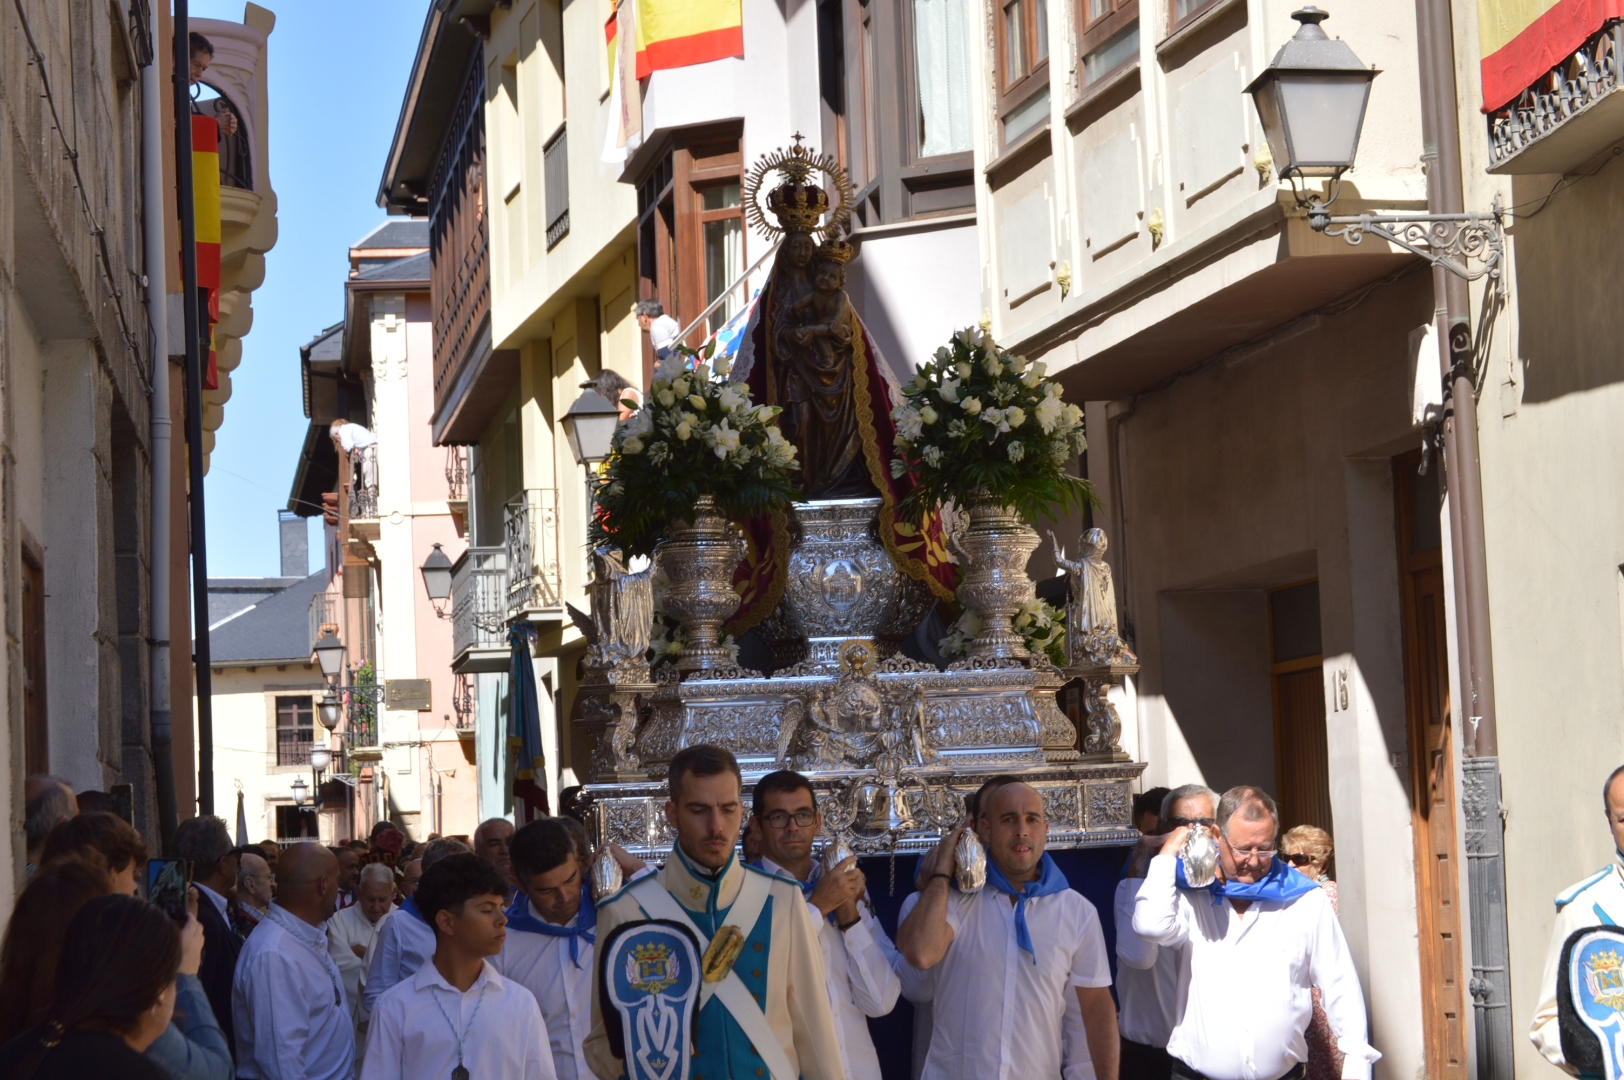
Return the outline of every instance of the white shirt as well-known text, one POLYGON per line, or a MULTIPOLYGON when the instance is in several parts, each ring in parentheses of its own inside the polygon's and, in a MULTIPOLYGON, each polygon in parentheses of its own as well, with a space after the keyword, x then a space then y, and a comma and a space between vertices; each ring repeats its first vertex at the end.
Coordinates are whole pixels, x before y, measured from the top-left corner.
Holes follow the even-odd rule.
POLYGON ((361 1007, 361 995, 366 982, 366 975, 381 929, 395 909, 393 905, 376 923, 369 922, 358 904, 336 912, 326 925, 329 951, 343 979, 345 994, 353 1022, 359 1025, 366 1016, 361 1007), (359 945, 364 951, 364 956, 356 957, 352 945, 359 945))
MULTIPOLYGON (((843 932, 808 900, 806 907, 815 927, 823 958, 828 996, 840 1037, 840 1052, 847 1080, 881 1080, 881 1070, 867 1024, 867 1017, 882 1017, 893 1011, 902 987, 893 963, 899 955, 867 903, 858 903, 859 922, 843 932)), ((767 872, 794 880, 796 876, 764 856, 760 863, 767 872)), ((814 863, 812 882, 821 875, 821 865, 814 863)))
POLYGON ((384 920, 369 964, 362 994, 363 1016, 375 1010, 377 999, 390 988, 412 976, 432 957, 436 946, 434 930, 419 917, 402 907, 396 909, 400 917, 391 917, 384 920))
POLYGON ((668 314, 662 314, 654 319, 649 328, 650 341, 657 355, 663 357, 675 342, 680 332, 680 327, 676 320, 668 314))
POLYGON ((1023 951, 1016 943, 1012 898, 988 886, 972 893, 950 891, 946 915, 955 936, 944 957, 933 969, 933 1031, 922 1080, 1032 1080, 1061 1076, 1065 1000, 1076 998, 1075 987, 1110 987, 1111 979, 1108 957, 1096 909, 1084 896, 1071 889, 1026 901, 1026 920, 1036 955, 1023 951))
MULTIPOLYGON (((595 1080, 581 1048, 591 1030, 591 995, 595 953, 591 942, 579 938, 579 967, 571 960, 570 939, 517 929, 509 924, 502 952, 489 962, 499 974, 530 991, 538 1005, 551 1047, 552 1069, 559 1080, 595 1080)), ((575 919, 596 915, 583 904, 575 919)), ((529 914, 540 921, 544 918, 527 899, 529 914)))
POLYGON ((344 1000, 342 979, 327 950, 327 939, 323 928, 310 925, 273 902, 266 916, 243 946, 233 979, 232 1010, 236 1041, 237 1076, 243 1080, 349 1080, 353 1075, 354 1044, 353 1027, 344 1000))
POLYGON ((1553 931, 1541 981, 1540 995, 1530 1030, 1530 1037, 1537 1049, 1553 1064, 1571 1073, 1576 1071, 1567 1064, 1563 1055, 1558 1027, 1557 988, 1561 951, 1568 937, 1577 930, 1600 925, 1624 925, 1624 870, 1619 861, 1621 856, 1607 867, 1569 888, 1557 896, 1553 931))
POLYGON ((1069 993, 1067 998, 1062 1030, 1062 1080, 1097 1080, 1088 1045, 1086 1027, 1082 1015, 1080 1003, 1075 993, 1069 993))
POLYGON ((465 994, 450 985, 431 962, 423 965, 413 976, 382 995, 372 1013, 361 1080, 447 1080, 460 1062, 472 1077, 511 1080, 555 1080, 552 1057, 546 1050, 546 1037, 535 998, 522 987, 505 979, 485 960, 480 974, 465 994))
POLYGON ((1348 1080, 1367 1080, 1379 1055, 1367 1042, 1367 1018, 1359 981, 1328 897, 1318 888, 1287 902, 1255 900, 1242 915, 1227 900, 1215 905, 1206 890, 1180 890, 1175 883, 1176 855, 1156 855, 1135 900, 1133 928, 1142 938, 1163 946, 1180 946, 1177 999, 1184 1004, 1167 1045, 1168 1053, 1215 1080, 1274 1080, 1308 1058, 1304 1033, 1312 1018, 1311 987, 1319 987, 1324 1010, 1345 1058, 1342 1076, 1348 1080))
POLYGON ((1141 937, 1132 929, 1135 899, 1145 879, 1131 879, 1118 882, 1114 900, 1118 968, 1116 988, 1119 1005, 1119 1026, 1122 1037, 1135 1043, 1158 1048, 1166 1047, 1177 1017, 1179 948, 1160 946, 1141 937))
POLYGON ((377 441, 376 435, 362 425, 351 423, 344 423, 337 428, 336 435, 342 448, 347 453, 352 453, 357 449, 375 445, 377 441))

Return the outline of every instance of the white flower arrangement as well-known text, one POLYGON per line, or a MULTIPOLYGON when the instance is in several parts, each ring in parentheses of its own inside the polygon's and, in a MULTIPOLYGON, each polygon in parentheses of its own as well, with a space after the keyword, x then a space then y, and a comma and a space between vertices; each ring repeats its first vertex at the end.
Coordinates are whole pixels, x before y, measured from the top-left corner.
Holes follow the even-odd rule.
MULTIPOLYGON (((1013 628, 1033 655, 1045 655, 1057 667, 1065 667, 1065 612, 1040 599, 1033 599, 1013 618, 1013 628)), ((967 609, 950 629, 948 635, 938 643, 943 656, 956 657, 964 655, 970 644, 984 629, 983 620, 967 609)))

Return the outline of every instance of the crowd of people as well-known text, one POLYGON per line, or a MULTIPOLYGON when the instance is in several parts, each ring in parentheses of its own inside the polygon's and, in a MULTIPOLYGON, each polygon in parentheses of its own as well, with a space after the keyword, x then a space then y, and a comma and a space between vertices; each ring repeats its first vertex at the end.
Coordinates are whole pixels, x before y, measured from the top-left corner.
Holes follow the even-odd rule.
POLYGON ((1368 1045, 1362 992, 1336 919, 1329 836, 1308 826, 1280 834, 1276 805, 1260 788, 1150 790, 1134 802, 1141 837, 1114 894, 1115 979, 1100 912, 1070 884, 1049 852, 1043 797, 1016 777, 993 777, 967 801, 967 819, 921 859, 892 940, 878 917, 855 857, 824 858, 821 814, 809 780, 791 771, 770 772, 748 791, 728 751, 696 745, 670 762, 666 814, 676 844, 662 867, 649 867, 616 846, 595 854, 578 819, 487 820, 470 836, 414 841, 385 821, 364 842, 236 845, 218 817, 183 821, 167 853, 190 871, 184 912, 147 902, 147 847, 119 815, 80 808, 64 784, 36 777, 27 799, 30 872, 0 946, 0 1076, 47 1078, 90 1075, 212 1080, 481 1079, 880 1080, 881 1062, 867 1023, 908 999, 915 1010, 914 1075, 927 1080, 1061 1078, 1065 1080, 1294 1080, 1368 1077, 1378 1053, 1368 1045), (643 927, 676 928, 692 939, 704 976, 691 978, 691 1030, 624 1011, 624 978, 656 996, 681 980, 650 945, 622 958, 622 939, 643 927), (1218 881, 1205 889, 1186 888, 1178 855, 1191 829, 1208 830, 1219 849, 1218 881), (963 842, 971 828, 985 850, 985 887, 964 889, 963 842), (614 859, 624 884, 609 896, 593 895, 593 856, 614 859))

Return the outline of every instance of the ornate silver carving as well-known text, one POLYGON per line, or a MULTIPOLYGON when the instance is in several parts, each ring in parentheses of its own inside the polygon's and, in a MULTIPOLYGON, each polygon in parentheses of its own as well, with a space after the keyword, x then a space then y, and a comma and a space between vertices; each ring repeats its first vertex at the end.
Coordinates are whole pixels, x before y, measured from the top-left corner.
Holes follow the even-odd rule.
POLYGON ((957 591, 958 599, 981 619, 984 628, 968 647, 969 657, 1026 660, 1030 654, 1011 624, 1014 616, 1035 598, 1035 587, 1024 567, 1040 542, 1036 533, 1016 512, 1001 505, 995 496, 981 489, 967 499, 969 523, 949 536, 948 546, 966 568, 957 591))
POLYGON ((1129 783, 1094 783, 1087 786, 1086 826, 1092 830, 1114 826, 1131 829, 1131 808, 1132 796, 1129 783))
POLYGON ((653 568, 649 566, 638 572, 629 572, 618 549, 600 546, 591 552, 592 578, 588 587, 593 632, 585 663, 589 680, 646 684, 650 681, 647 655, 653 618, 653 568))
POLYGON ((1136 664, 1136 658, 1119 635, 1116 599, 1111 568, 1103 557, 1108 542, 1102 529, 1094 528, 1084 533, 1080 541, 1081 556, 1076 562, 1066 558, 1065 550, 1050 532, 1056 563, 1067 574, 1070 594, 1066 616, 1066 650, 1068 666, 1136 664))
POLYGON ((799 534, 789 554, 784 598, 765 630, 780 658, 798 657, 798 671, 831 674, 838 670, 839 648, 846 641, 860 638, 886 653, 918 623, 930 601, 928 590, 895 568, 875 531, 880 498, 813 501, 794 505, 799 534))
POLYGON ((704 670, 729 664, 731 656, 720 644, 722 623, 736 610, 741 599, 731 586, 734 570, 745 555, 745 547, 734 525, 719 513, 712 496, 699 496, 688 521, 674 520, 656 550, 657 563, 669 581, 663 596, 664 608, 677 617, 687 632, 687 642, 676 664, 680 671, 704 670))

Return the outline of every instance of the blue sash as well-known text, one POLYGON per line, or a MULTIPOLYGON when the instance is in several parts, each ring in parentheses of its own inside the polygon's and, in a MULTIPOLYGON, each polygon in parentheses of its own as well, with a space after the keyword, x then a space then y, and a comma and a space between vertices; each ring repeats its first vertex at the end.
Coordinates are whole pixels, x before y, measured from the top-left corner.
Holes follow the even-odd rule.
MULTIPOLYGON (((1206 888, 1211 889, 1214 907, 1224 899, 1247 901, 1260 900, 1286 902, 1320 888, 1316 883, 1275 856, 1267 874, 1256 882, 1216 881, 1206 888)), ((1192 889, 1186 878, 1182 858, 1176 863, 1176 882, 1181 889, 1192 889)))
POLYGON ((407 897, 402 904, 400 904, 398 910, 407 913, 426 925, 432 926, 418 909, 415 903, 415 893, 414 896, 407 897))
POLYGON ((1016 898, 1014 920, 1017 944, 1019 948, 1031 954, 1036 965, 1035 950, 1026 920, 1026 904, 1027 900, 1064 891, 1070 887, 1067 880, 1049 855, 1045 853, 1041 858, 1039 879, 1025 883, 1018 891, 990 858, 987 862, 987 883, 998 891, 1016 898))

